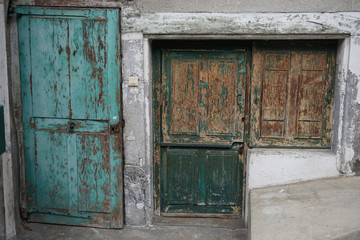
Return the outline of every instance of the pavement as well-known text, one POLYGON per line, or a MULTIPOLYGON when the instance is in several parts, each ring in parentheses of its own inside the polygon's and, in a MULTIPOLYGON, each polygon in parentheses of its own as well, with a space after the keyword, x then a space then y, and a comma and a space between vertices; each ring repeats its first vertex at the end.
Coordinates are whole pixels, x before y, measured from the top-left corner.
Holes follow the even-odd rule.
POLYGON ((246 240, 246 229, 234 229, 219 227, 220 228, 212 227, 166 226, 134 227, 126 226, 121 230, 78 227, 45 224, 25 223, 24 224, 22 232, 10 240, 81 240, 100 240, 104 239, 139 240, 190 240, 194 239, 199 240, 229 240, 233 239, 240 240, 246 240))
POLYGON ((343 177, 337 178, 320 180, 265 188, 251 190, 250 195, 249 240, 356 240, 360 240, 360 177, 343 177))

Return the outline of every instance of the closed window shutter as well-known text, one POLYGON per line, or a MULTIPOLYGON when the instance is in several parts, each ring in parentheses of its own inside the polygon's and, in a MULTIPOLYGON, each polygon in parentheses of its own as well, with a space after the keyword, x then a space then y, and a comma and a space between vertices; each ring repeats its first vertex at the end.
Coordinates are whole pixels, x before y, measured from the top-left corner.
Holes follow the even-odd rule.
POLYGON ((331 109, 333 101, 335 62, 335 44, 331 42, 322 43, 316 42, 269 42, 265 43, 255 43, 253 51, 253 63, 251 89, 251 125, 250 146, 285 147, 317 147, 330 148, 331 132, 331 109))

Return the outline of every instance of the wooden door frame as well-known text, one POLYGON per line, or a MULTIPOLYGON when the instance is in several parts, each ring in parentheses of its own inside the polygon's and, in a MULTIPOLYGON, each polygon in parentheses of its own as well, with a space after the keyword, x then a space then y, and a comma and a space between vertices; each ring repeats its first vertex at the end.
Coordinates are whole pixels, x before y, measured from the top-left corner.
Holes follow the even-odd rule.
MULTIPOLYGON (((161 84, 162 73, 161 66, 161 49, 167 49, 171 48, 182 49, 227 49, 242 48, 246 50, 246 68, 245 91, 245 108, 244 131, 244 149, 240 160, 243 164, 243 181, 241 214, 241 218, 244 218, 245 214, 246 178, 246 156, 248 147, 249 131, 250 127, 249 122, 250 83, 251 69, 251 42, 247 41, 217 40, 188 41, 184 40, 169 40, 157 40, 152 43, 152 77, 153 83, 152 90, 153 112, 152 116, 153 120, 153 175, 153 199, 154 215, 160 216, 161 193, 160 184, 160 169, 161 149, 160 145, 161 137, 161 117, 162 113, 161 104, 162 99, 161 84)), ((173 214, 176 216, 183 217, 181 216, 208 217, 221 217, 221 215, 197 214, 173 214)), ((226 216, 227 218, 232 216, 226 216)))

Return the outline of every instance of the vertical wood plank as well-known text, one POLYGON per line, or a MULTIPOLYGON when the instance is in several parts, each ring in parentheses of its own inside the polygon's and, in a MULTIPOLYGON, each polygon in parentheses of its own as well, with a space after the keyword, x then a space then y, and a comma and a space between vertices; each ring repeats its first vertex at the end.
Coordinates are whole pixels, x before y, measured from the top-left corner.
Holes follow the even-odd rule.
POLYGON ((290 59, 291 65, 290 64, 289 78, 287 95, 288 95, 287 99, 286 108, 287 115, 286 116, 286 123, 285 132, 287 137, 292 138, 296 137, 296 133, 297 123, 296 125, 297 114, 298 90, 299 76, 301 69, 301 55, 300 53, 295 51, 291 51, 290 59))
POLYGON ((79 171, 78 166, 76 148, 77 148, 77 144, 76 142, 77 138, 76 134, 69 134, 67 139, 67 143, 68 165, 68 181, 69 185, 68 190, 69 188, 69 213, 71 214, 75 214, 77 213, 79 209, 78 202, 79 191, 78 172, 79 171))
POLYGON ((68 210, 69 206, 68 171, 68 159, 66 154, 67 150, 67 134, 61 133, 41 131, 36 131, 36 183, 37 193, 39 197, 36 205, 40 208, 63 210, 68 210))
POLYGON ((167 179, 163 179, 166 181, 168 191, 167 194, 167 204, 198 204, 199 188, 198 184, 199 182, 199 164, 198 160, 199 156, 197 150, 188 150, 177 149, 173 150, 167 150, 167 179))
POLYGON ((326 75, 326 54, 321 52, 317 53, 313 52, 311 53, 302 53, 301 56, 299 79, 298 99, 296 136, 306 138, 321 138, 322 120, 325 116, 323 114, 326 83, 325 79, 326 75))
POLYGON ((118 130, 110 135, 110 160, 111 182, 111 228, 122 228, 123 226, 123 169, 122 136, 122 129, 121 122, 122 124, 121 93, 121 61, 120 38, 120 11, 116 9, 107 11, 107 17, 108 21, 107 26, 108 35, 106 41, 107 41, 108 49, 107 53, 108 59, 107 69, 108 73, 108 97, 110 101, 108 102, 109 108, 109 120, 111 125, 117 126, 118 130))
POLYGON ((239 193, 242 186, 238 186, 238 176, 241 171, 238 166, 239 160, 238 154, 233 151, 223 151, 219 150, 217 151, 211 150, 206 152, 207 156, 206 168, 207 178, 207 205, 239 205, 238 200, 240 200, 239 193))
POLYGON ((153 179, 154 183, 154 214, 160 215, 160 205, 161 199, 160 201, 161 187, 160 177, 161 171, 161 149, 160 144, 161 140, 160 135, 161 137, 161 129, 160 120, 162 115, 161 113, 162 109, 161 94, 161 52, 158 45, 153 45, 152 59, 153 65, 153 72, 152 70, 153 76, 153 112, 154 132, 153 130, 154 138, 154 154, 153 163, 154 169, 153 173, 154 173, 153 179))
POLYGON ((245 115, 246 109, 245 111, 246 105, 246 75, 247 71, 246 66, 247 56, 246 58, 246 53, 239 53, 236 57, 236 91, 235 106, 236 104, 235 111, 235 118, 234 116, 235 125, 236 141, 239 142, 244 142, 245 130, 245 115))
POLYGON ((82 134, 77 136, 76 148, 77 150, 78 179, 79 199, 78 203, 79 205, 79 211, 92 212, 101 212, 110 213, 110 200, 111 196, 110 187, 110 169, 109 136, 105 135, 101 136, 93 134, 82 134))
POLYGON ((171 107, 170 128, 170 134, 179 134, 198 135, 198 107, 199 85, 199 61, 190 61, 183 59, 174 59, 171 63, 171 83, 168 83, 172 86, 171 97, 171 104, 167 105, 171 107))
POLYGON ((209 85, 209 77, 208 70, 209 68, 207 59, 203 57, 203 58, 200 59, 200 63, 199 76, 200 81, 199 84, 199 131, 200 137, 202 137, 206 136, 207 126, 208 105, 209 85))
POLYGON ((105 37, 106 21, 84 20, 80 20, 74 19, 69 27, 70 47, 71 51, 68 53, 70 58, 71 68, 71 99, 72 117, 76 119, 93 119, 104 120, 108 119, 108 107, 106 103, 108 82, 107 84, 107 56, 106 56, 108 49, 106 49, 105 37))
POLYGON ((27 209, 36 208, 37 199, 35 179, 35 135, 33 125, 32 91, 31 55, 30 28, 30 21, 29 16, 19 16, 18 21, 19 43, 20 63, 21 85, 22 99, 24 140, 24 152, 25 166, 26 176, 25 174, 26 182, 26 187, 27 191, 26 195, 27 205, 27 209))
POLYGON ((334 103, 335 78, 336 66, 336 49, 332 49, 327 52, 327 66, 325 80, 326 78, 325 87, 326 91, 324 99, 324 116, 322 130, 322 144, 326 146, 331 144, 331 130, 332 120, 331 122, 332 116, 332 107, 334 103))
POLYGON ((228 134, 235 135, 235 124, 234 120, 235 116, 235 108, 236 86, 236 63, 235 59, 222 59, 216 60, 216 54, 209 62, 209 92, 208 99, 209 107, 208 105, 207 128, 207 134, 210 135, 224 134, 228 134))
POLYGON ((68 38, 66 29, 68 24, 66 20, 34 18, 30 18, 31 36, 31 44, 32 67, 32 82, 34 86, 32 89, 33 95, 33 117, 52 117, 65 118, 69 117, 69 84, 66 78, 64 78, 68 73, 68 65, 66 53, 67 41, 68 38))
POLYGON ((260 108, 261 94, 262 88, 261 90, 262 83, 261 85, 262 73, 262 66, 263 52, 259 48, 257 43, 253 43, 252 69, 251 88, 251 107, 250 115, 251 113, 250 119, 251 117, 250 126, 250 146, 256 146, 260 137, 260 108))

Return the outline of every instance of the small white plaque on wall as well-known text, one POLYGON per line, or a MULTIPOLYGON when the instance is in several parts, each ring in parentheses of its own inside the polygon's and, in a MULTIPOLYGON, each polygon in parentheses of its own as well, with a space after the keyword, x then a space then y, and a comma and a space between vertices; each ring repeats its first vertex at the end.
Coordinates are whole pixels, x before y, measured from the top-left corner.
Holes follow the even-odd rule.
POLYGON ((130 76, 128 79, 129 88, 130 87, 138 87, 138 77, 136 76, 130 76))

